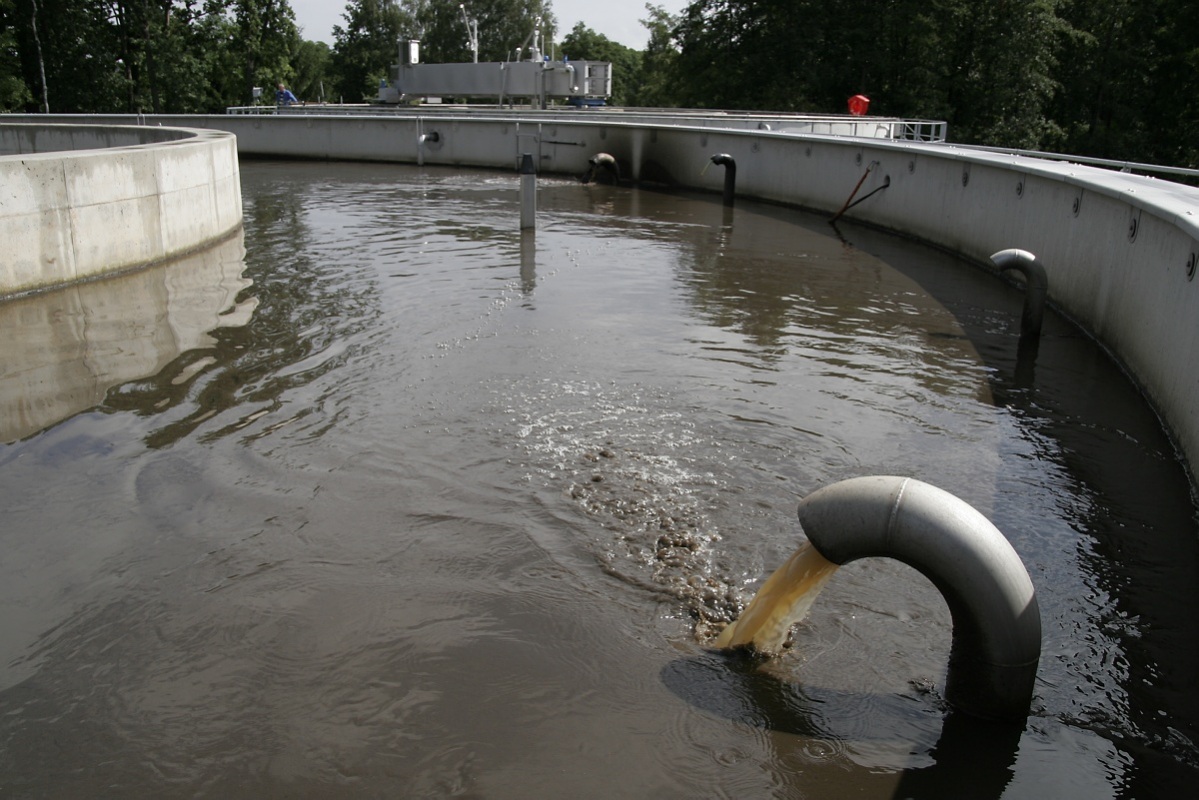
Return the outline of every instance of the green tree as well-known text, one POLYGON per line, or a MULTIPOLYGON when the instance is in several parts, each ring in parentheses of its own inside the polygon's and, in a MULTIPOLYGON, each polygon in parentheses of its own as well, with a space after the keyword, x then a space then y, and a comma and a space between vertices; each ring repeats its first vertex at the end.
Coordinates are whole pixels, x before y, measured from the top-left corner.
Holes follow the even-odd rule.
POLYGON ((307 101, 324 101, 331 96, 335 88, 332 79, 332 50, 326 43, 307 40, 300 40, 291 55, 291 64, 293 75, 291 88, 298 98, 307 101))
POLYGON ((871 99, 873 113, 912 116, 941 115, 947 110, 941 58, 945 42, 939 23, 947 5, 943 0, 888 0, 875 4, 838 2, 826 7, 828 12, 820 19, 823 38, 820 51, 807 62, 811 80, 808 99, 820 111, 846 112, 846 101, 851 95, 864 94, 871 99))
POLYGON ((37 106, 64 113, 158 112, 175 113, 221 110, 224 106, 246 101, 248 82, 263 78, 250 64, 268 65, 271 72, 286 71, 286 45, 282 61, 274 56, 295 32, 286 0, 195 0, 11 0, 12 33, 20 59, 22 80, 37 106))
POLYGON ((377 94, 380 79, 387 76, 390 65, 395 63, 398 57, 398 39, 414 37, 416 26, 415 19, 411 11, 393 0, 353 0, 346 5, 343 15, 345 26, 334 26, 333 33, 335 42, 331 57, 330 69, 338 96, 348 102, 355 103, 372 100, 377 94))
POLYGON ((697 0, 685 10, 674 31, 681 49, 678 57, 675 90, 678 103, 683 106, 787 110, 815 110, 811 89, 822 48, 826 47, 826 13, 822 3, 805 0, 697 0))
POLYGON ((16 33, 17 21, 15 3, 11 0, 0 0, 0 113, 22 111, 33 104, 33 97, 22 73, 21 62, 16 33))
POLYGON ((1148 113, 1157 123, 1154 134, 1150 139, 1150 158, 1154 162, 1199 169, 1199 38, 1195 34, 1195 3, 1182 0, 1162 0, 1155 41, 1159 55, 1151 79, 1152 90, 1148 113))
POLYGON ((182 0, 114 0, 106 4, 107 19, 93 21, 97 25, 107 27, 112 33, 124 96, 124 110, 128 112, 181 113, 198 110, 204 96, 203 43, 195 39, 193 23, 201 12, 194 1, 182 0))
POLYGON ((38 108, 67 113, 123 110, 127 108, 127 72, 121 57, 117 32, 110 22, 110 8, 100 0, 16 0, 14 7, 15 26, 13 30, 20 58, 23 81, 30 88, 38 108))
POLYGON ((862 92, 873 99, 876 110, 891 111, 915 100, 928 104, 937 103, 939 75, 937 21, 942 0, 889 0, 866 4, 849 0, 700 0, 688 7, 676 28, 680 48, 677 82, 681 102, 690 105, 829 113, 844 112, 846 98, 862 92))
POLYGON ((425 60, 432 62, 464 62, 473 59, 468 43, 469 39, 460 4, 465 6, 466 15, 477 22, 480 61, 502 61, 528 59, 528 51, 517 56, 516 49, 530 44, 534 31, 538 30, 546 42, 551 41, 556 31, 549 0, 407 0, 407 5, 414 11, 425 60))
POLYGON ((952 137, 960 141, 1012 147, 1035 148, 1057 131, 1047 115, 1047 108, 1056 88, 1055 75, 1059 45, 1066 27, 1056 13, 1062 0, 995 0, 989 3, 957 3, 941 21, 947 30, 946 40, 951 43, 946 64, 949 117, 952 137))
POLYGON ((1199 106, 1196 102, 1199 44, 1193 34, 1193 6, 1174 0, 1090 0, 1065 3, 1062 14, 1070 29, 1061 54, 1060 87, 1051 107, 1063 130, 1053 143, 1054 148, 1091 156, 1197 166, 1199 141, 1194 132, 1199 124, 1199 106))
POLYGON ((985 3, 968 0, 884 0, 867 4, 851 0, 697 0, 688 7, 675 30, 681 46, 676 83, 679 99, 684 105, 844 113, 847 97, 861 92, 872 99, 872 112, 903 116, 944 115, 951 123, 951 133, 964 141, 1031 147, 1056 131, 1046 112, 1056 86, 1057 53, 1067 26, 1056 13, 1065 0, 993 0, 985 3))
POLYGON ((294 14, 287 0, 207 0, 206 9, 208 14, 224 17, 232 22, 231 37, 219 43, 235 53, 240 87, 239 96, 230 105, 251 103, 254 86, 273 91, 275 82, 286 82, 290 77, 289 57, 299 37, 295 24, 294 14))
POLYGON ((1140 154, 1150 121, 1142 116, 1141 98, 1150 91, 1148 70, 1145 65, 1147 49, 1151 47, 1151 19, 1156 10, 1133 0, 1095 0, 1086 3, 1072 2, 1063 11, 1070 25, 1069 35, 1064 38, 1061 56, 1060 90, 1054 98, 1053 111, 1061 125, 1061 133, 1054 145, 1059 148, 1074 148, 1080 154, 1104 157, 1123 152, 1140 154))
POLYGON ((237 25, 232 19, 222 14, 206 14, 196 21, 194 36, 202 44, 200 49, 204 96, 201 102, 204 110, 210 112, 219 112, 230 106, 245 105, 242 59, 237 49, 237 25))
POLYGON ((221 70, 236 71, 232 54, 216 49, 223 40, 211 32, 225 21, 207 15, 196 0, 181 2, 160 2, 160 7, 152 19, 147 38, 149 43, 148 56, 151 60, 152 88, 148 95, 154 111, 160 113, 221 113, 227 106, 241 103, 239 89, 218 95, 214 90, 213 77, 230 78, 221 70), (219 68, 213 64, 225 59, 219 68))
POLYGON ((288 0, 0 0, 0 109, 43 108, 65 113, 151 112, 156 113, 219 113, 228 106, 249 103, 252 87, 260 86, 270 93, 275 82, 297 80, 305 95, 318 96, 321 82, 327 81, 328 49, 322 45, 301 42, 295 27, 294 16, 288 0))
POLYGON ((647 3, 645 7, 649 17, 640 21, 650 35, 641 59, 641 66, 629 103, 645 107, 673 107, 678 105, 678 97, 675 89, 679 60, 679 52, 676 35, 680 18, 669 14, 663 7, 647 3))

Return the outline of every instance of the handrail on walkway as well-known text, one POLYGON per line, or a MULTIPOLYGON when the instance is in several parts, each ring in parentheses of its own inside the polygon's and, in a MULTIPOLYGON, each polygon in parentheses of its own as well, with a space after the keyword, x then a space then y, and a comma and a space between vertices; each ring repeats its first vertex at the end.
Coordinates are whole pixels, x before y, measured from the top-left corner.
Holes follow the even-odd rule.
POLYGON ((1176 175, 1199 179, 1199 169, 1158 165, 1140 162, 1126 161, 1031 150, 974 145, 970 145, 971 149, 993 153, 1023 156, 1056 161, 1108 168, 1127 173, 1132 172, 1168 175, 1176 175))
MULTIPOLYGON (((575 108, 563 106, 548 111, 584 121, 613 120, 624 122, 647 122, 684 125, 691 121, 701 121, 704 127, 743 130, 747 128, 781 134, 808 133, 843 136, 863 136, 867 138, 936 143, 946 141, 947 125, 944 121, 828 114, 775 113, 713 110, 701 112, 685 109, 609 107, 575 108), (853 127, 854 134, 836 133, 835 128, 853 127), (880 130, 886 131, 886 135, 877 135, 880 130)), ((394 117, 415 114, 448 114, 467 112, 473 117, 509 116, 527 114, 534 111, 544 118, 546 110, 537 111, 526 107, 452 103, 405 106, 370 104, 301 103, 289 106, 259 105, 227 107, 226 115, 346 116, 394 117)))

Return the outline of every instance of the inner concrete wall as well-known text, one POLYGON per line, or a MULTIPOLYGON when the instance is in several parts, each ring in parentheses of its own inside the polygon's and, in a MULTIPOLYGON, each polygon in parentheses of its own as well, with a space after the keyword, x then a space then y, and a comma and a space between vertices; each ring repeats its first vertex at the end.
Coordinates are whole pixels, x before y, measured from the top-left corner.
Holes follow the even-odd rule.
POLYGON ((71 125, 36 117, 21 125, 0 120, 0 241, 4 242, 4 255, 0 259, 0 297, 11 296, 133 269, 191 253, 222 240, 241 228, 242 209, 235 137, 228 132, 99 124, 71 125))
MULTIPOLYGON (((476 116, 449 111, 398 113, 392 116, 238 115, 155 118, 161 124, 235 132, 240 155, 335 160, 361 160, 516 169, 521 153, 530 152, 542 172, 582 174, 591 155, 605 151, 619 160, 624 176, 719 192, 724 168, 707 167, 711 154, 728 153, 737 163, 737 194, 833 213, 843 206, 861 180, 858 197, 887 184, 845 216, 933 244, 982 265, 998 250, 1019 248, 1033 252, 1048 271, 1050 299, 1107 347, 1142 387, 1192 464, 1199 456, 1199 282, 1195 278, 1199 256, 1199 190, 1169 182, 1069 163, 985 152, 959 146, 762 129, 720 128, 718 114, 705 121, 640 117, 634 112, 592 117, 585 111, 541 117, 532 112, 476 116)), ((93 122, 115 122, 131 118, 89 118, 93 122)), ((513 195, 514 220, 520 203, 513 195)))

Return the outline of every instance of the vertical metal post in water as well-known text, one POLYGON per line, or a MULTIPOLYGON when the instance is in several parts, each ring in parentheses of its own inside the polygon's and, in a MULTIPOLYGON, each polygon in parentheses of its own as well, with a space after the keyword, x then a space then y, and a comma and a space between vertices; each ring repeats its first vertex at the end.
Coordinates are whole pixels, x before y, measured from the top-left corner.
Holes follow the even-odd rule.
POLYGON ((536 225, 536 173, 532 153, 523 153, 520 167, 521 181, 521 229, 534 229, 536 225))

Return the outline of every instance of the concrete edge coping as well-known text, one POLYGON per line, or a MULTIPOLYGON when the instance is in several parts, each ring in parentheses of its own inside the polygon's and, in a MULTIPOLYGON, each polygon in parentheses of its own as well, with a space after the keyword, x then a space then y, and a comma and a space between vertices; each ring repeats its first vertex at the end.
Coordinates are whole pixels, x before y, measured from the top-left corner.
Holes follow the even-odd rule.
MULTIPOLYGON (((243 228, 236 151, 236 135, 231 132, 188 127, 131 125, 104 123, 87 124, 27 122, 7 122, 0 118, 0 129, 51 129, 67 140, 72 132, 92 133, 99 139, 110 133, 129 137, 129 142, 106 147, 93 147, 0 155, 0 163, 11 164, 84 162, 122 153, 140 152, 158 163, 155 152, 163 153, 183 147, 193 152, 208 150, 233 150, 231 175, 209 175, 209 189, 216 192, 221 184, 227 184, 226 177, 233 177, 232 192, 238 207, 234 218, 223 224, 216 201, 209 210, 211 224, 202 227, 173 246, 156 248, 136 260, 113 264, 111 268, 82 268, 72 258, 65 262, 70 269, 52 268, 28 280, 0 281, 0 301, 5 301, 160 265, 214 246, 243 228)), ((206 160, 210 171, 213 163, 210 155, 206 160)))
POLYGON ((132 135, 136 132, 135 138, 146 138, 151 140, 136 143, 120 144, 104 147, 89 147, 74 149, 0 154, 0 159, 21 159, 62 158, 68 154, 83 155, 118 151, 151 149, 161 147, 174 147, 203 144, 213 140, 236 139, 235 133, 211 129, 154 125, 45 123, 31 122, 7 122, 0 118, 0 131, 7 129, 48 129, 61 132, 116 131, 132 135))

